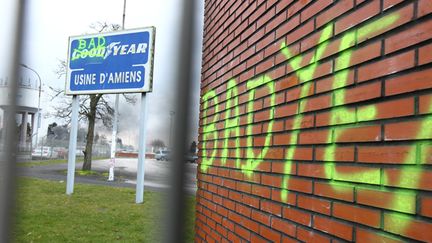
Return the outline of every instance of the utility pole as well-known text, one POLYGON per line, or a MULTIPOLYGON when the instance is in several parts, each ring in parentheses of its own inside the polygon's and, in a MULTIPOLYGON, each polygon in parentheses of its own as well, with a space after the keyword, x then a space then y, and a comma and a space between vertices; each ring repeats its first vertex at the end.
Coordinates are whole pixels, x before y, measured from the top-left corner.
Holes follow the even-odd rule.
MULTIPOLYGON (((114 181, 114 176, 115 160, 116 144, 117 140, 118 120, 119 99, 119 94, 116 94, 115 97, 114 118, 113 124, 112 139, 111 148, 110 161, 110 165, 108 181, 114 181)), ((121 30, 124 30, 125 23, 126 9, 126 0, 124 0, 123 9, 123 13, 121 30)))
POLYGON ((175 111, 170 111, 170 127, 169 142, 169 148, 172 149, 172 131, 173 133, 172 129, 173 131, 172 125, 173 127, 173 116, 175 115, 175 111))

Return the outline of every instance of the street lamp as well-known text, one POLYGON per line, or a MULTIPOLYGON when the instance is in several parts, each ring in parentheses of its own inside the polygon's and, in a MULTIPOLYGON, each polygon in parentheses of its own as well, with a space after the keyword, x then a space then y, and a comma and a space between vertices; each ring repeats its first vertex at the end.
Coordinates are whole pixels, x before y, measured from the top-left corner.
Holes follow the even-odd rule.
MULTIPOLYGON (((36 146, 37 148, 38 136, 38 131, 40 123, 40 109, 41 91, 41 78, 37 71, 30 67, 25 64, 23 64, 21 63, 20 65, 34 72, 37 76, 39 80, 39 86, 38 90, 39 90, 38 96, 38 100, 37 117, 36 134, 36 146)), ((42 149, 41 150, 42 152, 42 149)))
POLYGON ((175 111, 170 111, 170 127, 169 142, 169 146, 171 150, 172 148, 172 130, 173 116, 175 115, 175 111))

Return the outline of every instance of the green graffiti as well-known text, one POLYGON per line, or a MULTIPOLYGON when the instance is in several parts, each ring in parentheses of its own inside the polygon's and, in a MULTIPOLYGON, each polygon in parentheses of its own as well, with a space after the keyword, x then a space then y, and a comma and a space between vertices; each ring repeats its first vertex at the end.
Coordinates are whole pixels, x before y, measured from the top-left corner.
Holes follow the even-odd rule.
POLYGON ((247 141, 246 155, 247 159, 246 163, 240 166, 242 170, 247 177, 251 177, 253 172, 259 165, 262 162, 270 147, 271 140, 274 120, 274 111, 275 101, 276 95, 274 91, 274 83, 269 76, 263 76, 263 77, 253 80, 247 82, 247 89, 251 91, 249 91, 248 113, 247 117, 248 125, 246 129, 246 133, 248 134, 247 141), (251 135, 252 133, 253 114, 253 107, 255 96, 256 88, 264 84, 267 88, 270 95, 271 93, 270 101, 269 120, 271 120, 268 126, 264 143, 264 147, 260 153, 256 154, 253 148, 253 139, 251 135))
POLYGON ((226 106, 225 129, 224 134, 225 138, 221 158, 222 156, 222 165, 225 165, 229 154, 228 153, 229 149, 228 148, 229 139, 232 137, 230 132, 234 132, 234 136, 236 140, 235 144, 236 164, 238 164, 240 160, 240 144, 239 139, 240 133, 239 118, 238 95, 238 91, 236 87, 236 81, 233 79, 228 82, 226 97, 226 106), (234 108, 234 114, 231 113, 234 108))
POLYGON ((104 37, 98 37, 96 38, 82 39, 78 39, 78 48, 73 49, 72 52, 72 56, 71 61, 73 61, 79 59, 83 59, 89 57, 103 57, 105 54, 105 47, 106 41, 104 37))
POLYGON ((216 92, 213 90, 206 93, 202 98, 204 102, 203 106, 205 120, 211 119, 207 116, 209 101, 211 99, 213 99, 215 106, 215 110, 213 120, 204 124, 207 124, 203 126, 203 145, 202 160, 201 169, 205 172, 207 171, 209 166, 213 164, 216 154, 217 143, 216 139, 218 134, 217 133, 216 124, 218 116, 219 116, 218 111, 219 111, 218 98, 216 92), (207 156, 207 141, 210 135, 214 138, 213 145, 213 149, 211 152, 211 156, 207 156))

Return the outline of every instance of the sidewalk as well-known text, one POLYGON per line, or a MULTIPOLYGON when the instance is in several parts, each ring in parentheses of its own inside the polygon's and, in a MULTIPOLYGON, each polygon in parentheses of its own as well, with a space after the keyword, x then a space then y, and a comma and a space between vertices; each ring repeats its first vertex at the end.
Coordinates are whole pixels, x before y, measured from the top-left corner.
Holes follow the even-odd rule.
MULTIPOLYGON (((109 168, 109 159, 101 160, 96 160, 92 162, 92 171, 97 172, 97 175, 86 175, 84 176, 76 174, 75 179, 75 183, 82 183, 103 185, 119 187, 125 187, 136 188, 136 176, 138 159, 121 158, 116 159, 115 168, 115 179, 112 183, 107 181, 109 168)), ((157 161, 153 159, 145 159, 145 180, 144 184, 145 188, 154 191, 163 191, 168 188, 169 168, 171 161, 157 161)), ((61 164, 27 167, 18 167, 18 176, 32 177, 51 180, 55 180, 66 184, 67 176, 66 177, 67 163, 61 164)), ((188 194, 196 194, 196 174, 197 166, 196 164, 186 163, 186 183, 185 188, 188 194)), ((81 170, 83 163, 81 162, 76 164, 76 170, 81 170)))

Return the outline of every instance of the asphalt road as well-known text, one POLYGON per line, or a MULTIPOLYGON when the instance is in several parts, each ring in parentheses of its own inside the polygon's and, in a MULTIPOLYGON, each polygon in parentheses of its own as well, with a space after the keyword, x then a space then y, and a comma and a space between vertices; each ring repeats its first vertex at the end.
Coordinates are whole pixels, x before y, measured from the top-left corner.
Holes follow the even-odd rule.
MULTIPOLYGON (((127 159, 122 158, 116 159, 115 166, 115 179, 112 183, 107 181, 107 176, 101 173, 108 173, 109 169, 109 160, 97 160, 92 162, 92 170, 99 173, 97 175, 89 175, 85 176, 75 175, 75 183, 83 183, 104 185, 120 187, 127 187, 136 188, 136 176, 138 160, 136 159, 127 159)), ((145 174, 144 189, 154 191, 164 191, 169 187, 169 183, 168 179, 170 175, 170 164, 174 163, 171 161, 159 161, 152 159, 145 159, 145 174)), ((26 167, 19 167, 18 172, 18 176, 31 177, 59 181, 66 183, 66 178, 67 164, 57 164, 53 165, 26 167)), ((186 169, 186 174, 185 191, 189 194, 194 195, 197 189, 196 182, 197 164, 185 163, 186 169)), ((82 162, 76 164, 76 170, 80 170, 82 166, 82 162)))

